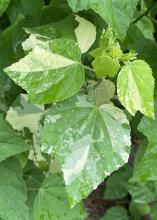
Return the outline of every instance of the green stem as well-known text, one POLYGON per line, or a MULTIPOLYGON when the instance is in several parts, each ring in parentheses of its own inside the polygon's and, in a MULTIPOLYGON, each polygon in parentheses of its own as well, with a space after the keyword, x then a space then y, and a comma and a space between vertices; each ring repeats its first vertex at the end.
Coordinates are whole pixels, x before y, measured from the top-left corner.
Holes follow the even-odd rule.
POLYGON ((84 68, 90 71, 95 73, 94 69, 91 68, 82 64, 81 64, 84 68))
POLYGON ((148 10, 143 13, 133 21, 134 24, 138 22, 138 21, 149 13, 149 10, 148 10))
POLYGON ((147 18, 148 18, 153 22, 157 24, 157 20, 152 17, 148 15, 147 14, 147 18))
POLYGON ((94 88, 94 104, 96 107, 96 92, 94 88))
POLYGON ((27 188, 28 191, 39 191, 39 189, 37 188, 27 188))
POLYGON ((139 20, 145 16, 149 15, 148 14, 154 6, 155 5, 156 7, 156 4, 152 3, 148 9, 139 16, 133 21, 134 24, 138 22, 139 20))

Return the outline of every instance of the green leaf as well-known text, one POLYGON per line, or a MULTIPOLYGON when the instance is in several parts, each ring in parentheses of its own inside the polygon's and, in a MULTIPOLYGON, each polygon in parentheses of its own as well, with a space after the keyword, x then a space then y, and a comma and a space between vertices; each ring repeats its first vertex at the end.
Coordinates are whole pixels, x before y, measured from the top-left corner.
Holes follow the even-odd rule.
POLYGON ((132 180, 135 181, 157 181, 157 168, 156 170, 157 163, 156 159, 157 155, 157 143, 156 145, 150 146, 149 145, 143 157, 136 168, 134 175, 132 180))
POLYGON ((120 206, 116 206, 116 207, 109 208, 106 213, 104 217, 100 219, 103 220, 129 220, 129 217, 126 209, 120 206))
MULTIPOLYGON (((135 25, 131 25, 124 42, 123 48, 126 50, 135 49, 138 54, 139 58, 144 60, 149 64, 153 71, 154 75, 154 76, 156 79, 157 71, 156 59, 157 55, 157 44, 155 40, 149 39, 145 37, 145 31, 144 33, 135 25)), ((146 31, 146 27, 144 30, 146 31)), ((157 91, 156 89, 155 94, 157 91)))
POLYGON ((132 219, 137 220, 141 220, 141 218, 150 213, 150 208, 148 204, 143 204, 137 203, 132 201, 130 204, 129 209, 129 211, 132 217, 132 219))
POLYGON ((108 76, 113 77, 117 74, 120 67, 120 65, 118 61, 117 60, 113 60, 110 56, 105 55, 103 56, 98 56, 92 63, 92 65, 95 71, 98 78, 106 77, 108 76))
POLYGON ((42 105, 33 105, 29 103, 28 102, 28 96, 24 94, 21 94, 17 99, 13 105, 13 106, 10 107, 7 113, 6 120, 11 124, 14 129, 20 131, 24 131, 25 128, 28 128, 33 135, 33 147, 30 151, 30 154, 28 155, 32 155, 28 158, 30 159, 30 158, 38 161, 43 160, 43 156, 41 154, 39 142, 39 122, 44 112, 44 106, 42 105))
MULTIPOLYGON (((128 192, 131 194, 132 198, 135 203, 144 204, 154 202, 156 200, 157 192, 157 182, 133 182, 129 181, 127 188, 128 188, 128 192)), ((132 179, 133 178, 129 179, 132 180, 132 179)))
POLYGON ((133 115, 135 115, 136 111, 138 111, 138 110, 144 114, 149 117, 154 118, 154 103, 153 98, 154 84, 154 80, 152 75, 152 71, 147 63, 141 60, 137 60, 125 65, 120 72, 118 76, 117 87, 119 99, 126 109, 133 115))
MULTIPOLYGON (((19 18, 15 23, 7 28, 1 33, 0 34, 0 99, 2 99, 2 102, 5 103, 7 109, 8 102, 7 104, 6 100, 8 101, 9 99, 9 105, 14 99, 14 94, 16 94, 16 90, 17 90, 15 86, 13 86, 13 83, 9 77, 5 74, 4 75, 3 69, 12 63, 15 62, 17 54, 18 53, 17 50, 16 46, 17 42, 16 42, 14 37, 16 31, 16 36, 19 35, 17 36, 21 35, 21 32, 18 25, 20 24, 22 18, 19 18), (16 47, 16 53, 15 50, 14 50, 16 47), (12 91, 11 92, 11 93, 8 92, 12 91)), ((18 43, 20 41, 19 37, 18 39, 18 43)))
POLYGON ((89 97, 94 101, 97 106, 100 106, 108 102, 109 102, 110 99, 114 96, 115 90, 115 86, 113 82, 109 80, 106 79, 102 79, 102 81, 100 83, 96 81, 91 81, 93 80, 88 81, 89 85, 88 86, 89 93, 88 91, 88 97, 89 97))
POLYGON ((29 96, 29 100, 34 103, 43 104, 60 101, 72 96, 77 93, 80 89, 84 82, 84 68, 80 62, 80 51, 77 44, 74 41, 65 39, 57 39, 46 43, 45 47, 40 46, 36 46, 26 57, 20 60, 20 61, 5 69, 5 71, 11 78, 16 83, 27 91, 29 96))
POLYGON ((123 54, 120 48, 120 46, 116 35, 114 34, 112 29, 110 28, 112 27, 107 27, 102 33, 100 37, 99 43, 99 47, 93 50, 90 54, 92 57, 97 58, 98 56, 102 56, 107 55, 113 58, 113 59, 117 59, 121 58, 123 54), (117 53, 115 55, 115 52, 119 52, 117 53))
POLYGON ((5 114, 7 110, 8 105, 9 107, 15 99, 19 94, 21 92, 21 88, 14 84, 12 80, 4 73, 3 69, 20 59, 23 55, 24 57, 23 51, 21 46, 21 42, 25 39, 26 35, 23 28, 25 26, 30 27, 32 24, 33 19, 28 18, 28 16, 25 20, 24 16, 20 15, 19 15, 15 22, 11 25, 6 28, 1 34, 0 32, 0 102, 2 97, 2 104, 4 103, 6 107, 5 114))
POLYGON ((155 205, 152 205, 151 210, 151 214, 150 212, 151 218, 151 220, 157 220, 157 204, 153 204, 155 205))
POLYGON ((0 182, 0 216, 5 220, 14 220, 12 219, 21 220, 29 220, 28 209, 25 203, 27 197, 26 194, 26 188, 24 182, 22 178, 22 170, 19 163, 16 160, 12 159, 8 159, 0 164, 0 171, 1 175, 0 182))
POLYGON ((48 113, 43 130, 41 135, 43 144, 42 147, 43 152, 56 155, 62 166, 66 188, 71 206, 73 206, 82 199, 87 197, 91 191, 97 187, 104 179, 114 171, 125 164, 128 160, 130 148, 130 131, 127 119, 121 110, 109 104, 103 105, 98 108, 92 105, 90 102, 86 101, 86 97, 76 97, 60 104, 52 106, 52 110, 48 113))
POLYGON ((155 103, 155 120, 149 118, 144 116, 141 121, 138 127, 138 130, 144 134, 148 138, 149 144, 143 157, 139 163, 135 170, 135 175, 134 173, 133 180, 136 181, 151 181, 149 180, 156 181, 157 179, 157 168, 156 170, 157 162, 156 158, 157 156, 157 140, 156 136, 157 132, 157 103, 155 103))
POLYGON ((144 138, 144 141, 143 139, 138 147, 138 149, 135 156, 134 163, 134 169, 136 169, 136 167, 137 167, 139 163, 142 159, 148 146, 148 143, 147 138, 144 138))
POLYGON ((111 175, 107 180, 106 182, 106 186, 105 190, 104 199, 110 200, 115 199, 121 199, 127 196, 128 192, 127 190, 128 180, 131 176, 132 173, 130 167, 128 166, 124 166, 116 172, 111 175))
POLYGON ((8 6, 11 0, 1 0, 0 5, 0 15, 1 17, 3 13, 4 13, 8 6))
POLYGON ((67 201, 64 183, 62 176, 59 174, 51 174, 51 175, 45 178, 35 199, 34 208, 34 219, 37 220, 41 220, 39 219, 46 220, 74 220, 84 220, 85 216, 85 214, 81 205, 76 206, 75 208, 71 209, 70 208, 67 201))
POLYGON ((141 32, 147 40, 148 39, 155 41, 154 40, 154 31, 155 33, 154 28, 154 26, 152 20, 145 16, 137 22, 136 25, 141 32))
POLYGON ((118 71, 120 67, 120 64, 126 64, 126 62, 135 60, 136 58, 137 60, 137 54, 133 50, 124 53, 121 48, 119 41, 119 39, 116 34, 115 35, 110 27, 107 27, 106 30, 103 30, 99 42, 99 47, 93 50, 90 54, 95 59, 92 63, 98 76, 98 77, 104 74, 104 76, 108 75, 110 76, 114 76, 118 71), (109 74, 109 70, 111 73, 113 74, 109 74))
POLYGON ((155 116, 154 120, 149 118, 145 116, 142 118, 140 124, 138 126, 138 130, 141 132, 146 136, 147 136, 149 143, 149 145, 153 145, 157 144, 156 134, 157 128, 157 103, 156 101, 154 106, 155 110, 155 116))
POLYGON ((9 157, 12 156, 13 156, 22 152, 29 150, 29 146, 12 128, 7 121, 2 118, 2 116, 0 116, 0 161, 4 160, 9 157))
POLYGON ((79 23, 79 24, 75 31, 76 36, 77 40, 78 43, 82 54, 83 53, 84 53, 88 51, 88 50, 92 45, 96 39, 96 28, 92 23, 81 17, 77 16, 76 17, 76 21, 80 22, 79 23))
POLYGON ((24 169, 24 175, 25 181, 27 188, 27 204, 30 210, 30 216, 32 219, 33 213, 33 211, 34 201, 40 187, 44 179, 44 176, 42 172, 34 165, 33 161, 28 160, 27 166, 24 169))
POLYGON ((10 2, 9 6, 7 10, 7 13, 12 23, 16 19, 19 14, 22 15, 20 14, 27 16, 36 16, 40 12, 44 5, 44 1, 42 0, 11 0, 11 4, 10 2))
POLYGON ((120 37, 124 38, 129 27, 131 21, 133 17, 134 11, 135 11, 138 0, 131 0, 133 1, 127 0, 118 0, 120 1, 114 0, 103 0, 99 1, 95 0, 68 0, 68 2, 73 11, 76 12, 83 10, 86 10, 90 8, 92 9, 102 17, 107 23, 107 24, 111 26, 115 33, 119 34, 120 37))
POLYGON ((67 0, 50 0, 50 5, 55 6, 57 6, 68 3, 65 1, 67 0))
MULTIPOLYGON (((52 22, 47 24, 25 29, 27 33, 33 35, 33 39, 44 40, 50 40, 58 38, 66 38, 76 40, 75 31, 75 30, 77 27, 77 21, 75 20, 75 16, 71 15, 70 15, 56 22, 52 22)), ((27 42, 29 39, 29 38, 25 41, 27 42)), ((33 48, 34 47, 30 48, 33 49, 33 48)), ((33 42, 36 43, 38 42, 33 42)), ((24 42, 23 44, 25 44, 24 42)), ((29 45, 29 42, 28 43, 29 45)))
POLYGON ((85 10, 89 9, 91 2, 91 0, 68 0, 68 2, 73 11, 76 12, 83 10, 85 10))
POLYGON ((81 52, 81 53, 85 53, 91 46, 94 42, 96 38, 96 27, 90 22, 82 17, 69 15, 65 18, 56 22, 40 26, 34 28, 26 29, 27 33, 31 34, 30 38, 26 40, 27 41, 22 44, 24 45, 24 49, 29 46, 30 48, 30 43, 32 44, 37 43, 37 39, 47 39, 51 40, 55 38, 59 38, 63 37, 66 38, 77 39, 81 52), (26 47, 26 42, 28 46, 26 47))

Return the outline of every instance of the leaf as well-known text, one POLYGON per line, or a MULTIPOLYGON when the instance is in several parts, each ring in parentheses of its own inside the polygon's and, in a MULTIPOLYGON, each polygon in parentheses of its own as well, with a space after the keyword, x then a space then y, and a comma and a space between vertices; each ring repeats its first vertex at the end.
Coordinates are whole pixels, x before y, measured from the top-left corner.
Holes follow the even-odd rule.
POLYGON ((130 194, 132 198, 132 199, 135 203, 144 204, 151 203, 155 201, 156 200, 157 192, 157 182, 150 181, 148 182, 132 182, 132 176, 128 183, 127 187, 130 194))
POLYGON ((66 0, 50 0, 50 5, 54 6, 58 6, 62 4, 66 4, 67 3, 66 0))
MULTIPOLYGON (((135 49, 138 54, 139 58, 144 60, 149 64, 153 71, 154 75, 154 76, 156 79, 157 71, 156 59, 157 55, 157 44, 155 40, 145 38, 145 33, 141 32, 141 30, 135 25, 131 25, 124 42, 123 48, 126 50, 135 49)), ((144 30, 146 30, 145 28, 144 30)), ((155 91, 156 93, 156 90, 155 91)))
POLYGON ((98 78, 107 77, 107 76, 114 77, 117 73, 120 67, 120 65, 118 61, 116 59, 115 61, 109 56, 106 55, 102 56, 98 56, 92 63, 92 65, 95 71, 98 78))
POLYGON ((21 45, 22 41, 26 38, 26 34, 23 29, 24 26, 30 27, 32 25, 32 20, 34 20, 27 17, 26 20, 23 15, 19 15, 14 23, 6 28, 0 35, 0 102, 2 97, 2 103, 4 103, 6 107, 5 114, 9 107, 19 94, 21 92, 21 88, 14 84, 12 80, 4 73, 3 69, 20 59, 24 54, 21 45))
POLYGON ((116 207, 109 208, 106 213, 104 217, 100 219, 103 220, 129 220, 129 217, 127 212, 126 209, 120 206, 116 206, 116 207))
POLYGON ((68 2, 73 11, 76 12, 83 10, 85 10, 89 9, 91 2, 91 0, 68 0, 68 2))
POLYGON ((148 64, 145 62, 141 60, 137 60, 125 65, 120 72, 118 76, 117 85, 117 90, 119 99, 126 109, 133 115, 135 115, 136 111, 138 111, 138 110, 144 114, 149 117, 154 118, 154 103, 153 99, 154 81, 152 74, 152 72, 148 64))
POLYGON ((96 57, 107 55, 113 58, 113 59, 117 59, 122 58, 122 56, 123 54, 121 49, 116 35, 114 34, 112 29, 110 28, 112 27, 107 27, 107 28, 103 30, 101 35, 100 38, 99 43, 99 47, 93 50, 90 54, 93 58, 98 58, 96 57))
POLYGON ((127 190, 128 180, 131 176, 132 173, 130 167, 128 166, 124 166, 116 172, 111 175, 107 180, 106 182, 106 186, 105 190, 104 199, 110 200, 115 199, 121 199, 127 196, 128 192, 127 190))
POLYGON ((5 71, 11 78, 16 83, 27 91, 29 96, 29 100, 33 103, 43 104, 60 101, 72 96, 77 93, 80 89, 84 82, 84 68, 80 63, 80 51, 77 44, 74 41, 65 39, 55 39, 46 44, 45 48, 40 46, 36 46, 26 57, 20 60, 20 61, 5 69, 5 71))
MULTIPOLYGON (((34 38, 40 40, 50 40, 60 38, 66 38, 74 40, 76 40, 75 31, 76 26, 77 28, 77 21, 75 20, 75 16, 71 15, 70 15, 66 17, 65 18, 60 20, 56 22, 52 22, 47 24, 25 29, 27 33, 33 35, 34 38)), ((27 42, 29 39, 29 38, 25 41, 27 42)), ((33 50, 33 47, 32 48, 33 50)))
POLYGON ((131 215, 132 219, 137 220, 141 220, 142 217, 147 216, 150 212, 150 206, 147 204, 143 204, 137 203, 132 201, 130 204, 129 209, 129 211, 131 215))
POLYGON ((98 108, 89 103, 84 96, 82 97, 75 97, 56 106, 52 106, 52 110, 48 114, 46 118, 45 125, 42 131, 41 137, 43 145, 42 146, 42 151, 53 155, 54 154, 61 164, 67 191, 71 206, 73 206, 81 200, 87 197, 92 190, 97 188, 98 185, 109 175, 127 162, 130 149, 130 131, 127 119, 121 110, 109 104, 103 105, 98 108))
POLYGON ((5 161, 0 164, 0 171, 1 175, 0 182, 0 216, 5 220, 14 220, 12 219, 21 220, 29 220, 28 209, 25 203, 27 198, 26 193, 26 188, 24 182, 22 178, 22 170, 19 163, 14 159, 10 159, 5 161))
POLYGON ((138 130, 144 134, 148 138, 149 144, 143 157, 136 168, 133 178, 133 181, 157 181, 157 168, 156 170, 157 162, 156 158, 157 156, 157 141, 156 137, 157 129, 157 103, 155 103, 155 120, 149 118, 145 116, 142 119, 138 127, 138 130))
POLYGON ((11 124, 14 129, 20 131, 24 129, 25 128, 29 128, 31 132, 36 134, 38 131, 38 124, 44 111, 44 106, 37 105, 33 105, 29 103, 28 104, 28 99, 27 95, 23 94, 21 94, 19 98, 19 106, 16 106, 16 104, 9 108, 9 110, 6 117, 7 121, 11 124))
POLYGON ((4 75, 3 69, 15 61, 17 54, 14 50, 13 48, 15 48, 14 33, 17 32, 19 33, 20 31, 18 27, 19 23, 21 22, 21 18, 19 18, 15 23, 7 28, 1 33, 0 34, 0 98, 5 105, 7 110, 8 104, 8 100, 10 105, 10 100, 13 101, 16 93, 17 88, 14 85, 13 87, 13 83, 9 77, 5 74, 4 75), (11 93, 8 92, 12 91, 11 92, 11 93))
POLYGON ((65 189, 63 179, 61 175, 59 174, 51 174, 50 176, 46 177, 42 184, 42 185, 36 197, 34 205, 34 219, 37 220, 41 220, 39 219, 46 220, 74 220, 84 220, 85 216, 85 214, 81 206, 79 205, 72 209, 68 206, 68 202, 67 202, 65 189))
POLYGON ((148 39, 155 41, 154 40, 154 31, 155 33, 154 29, 154 26, 152 20, 145 16, 137 22, 136 25, 141 32, 147 40, 148 39))
POLYGON ((1 17, 3 13, 4 13, 8 6, 11 0, 1 0, 0 5, 0 15, 1 17))
POLYGON ((4 160, 9 157, 20 153, 29 150, 29 146, 12 128, 7 121, 5 121, 0 115, 0 161, 4 160))
POLYGON ((110 99, 114 96, 115 90, 115 86, 113 82, 109 80, 105 79, 102 79, 102 81, 100 83, 95 81, 90 80, 89 82, 88 89, 89 89, 88 96, 89 97, 94 100, 95 98, 95 102, 97 106, 100 106, 108 102, 109 102, 110 99))
POLYGON ((44 5, 44 1, 42 0, 12 0, 7 10, 7 13, 12 23, 13 22, 14 22, 19 14, 22 15, 20 14, 27 16, 33 16, 38 15, 44 5))
POLYGON ((55 38, 62 38, 60 37, 69 38, 75 40, 77 39, 81 52, 81 53, 85 53, 91 46, 94 42, 96 38, 96 27, 90 22, 82 17, 69 15, 63 19, 56 22, 28 29, 26 29, 27 34, 31 34, 29 38, 23 43, 23 46, 25 50, 27 49, 28 51, 27 47, 31 49, 34 47, 30 48, 30 42, 33 46, 33 44, 37 43, 37 40, 42 39, 47 39, 51 40, 55 38))
POLYGON ((157 181, 157 172, 156 167, 157 163, 156 159, 157 155, 157 145, 153 145, 155 146, 148 146, 148 147, 145 153, 143 158, 141 160, 136 168, 134 175, 132 180, 135 181, 157 181))
POLYGON ((30 210, 30 219, 32 218, 33 212, 34 201, 40 187, 44 179, 44 176, 42 172, 34 165, 33 161, 28 160, 27 166, 24 169, 24 176, 27 188, 27 204, 30 210))
POLYGON ((39 122, 44 112, 44 106, 37 105, 33 105, 28 103, 28 96, 24 94, 21 94, 19 98, 15 101, 20 103, 16 107, 16 104, 9 108, 6 118, 9 123, 11 124, 14 129, 20 131, 24 131, 24 128, 28 128, 33 135, 33 140, 34 148, 32 149, 31 150, 29 158, 33 159, 38 161, 43 160, 43 156, 41 154, 39 142, 39 122))
POLYGON ((147 136, 149 143, 149 145, 153 145, 157 144, 156 134, 157 128, 157 103, 156 101, 154 106, 155 112, 155 118, 153 119, 149 118, 145 116, 142 118, 140 124, 138 126, 138 130, 144 134, 146 136, 147 136))
POLYGON ((136 167, 137 167, 139 163, 142 159, 148 146, 148 143, 147 138, 144 138, 141 142, 139 146, 138 145, 138 149, 135 156, 134 163, 134 169, 136 169, 136 167))
POLYGON ((81 17, 77 16, 76 17, 76 21, 80 22, 79 23, 78 27, 75 30, 75 32, 77 40, 78 43, 82 54, 83 53, 84 53, 88 51, 88 50, 92 45, 96 39, 96 28, 92 23, 81 17))
POLYGON ((83 10, 86 10, 90 8, 94 10, 97 13, 105 20, 107 24, 111 26, 115 33, 117 33, 120 37, 124 38, 129 27, 131 21, 133 17, 134 11, 135 11, 138 0, 131 0, 133 1, 127 0, 118 0, 120 1, 114 0, 68 0, 68 2, 73 11, 76 12, 83 10))
MULTIPOLYGON (((54 5, 50 3, 45 8, 44 6, 40 13, 39 16, 40 14, 39 20, 40 18, 40 23, 41 25, 48 24, 54 22, 56 22, 62 19, 71 14, 70 8, 67 3, 66 0, 65 1, 65 5, 63 1, 63 0, 62 1, 62 2, 64 4, 54 5)), ((54 4, 54 1, 52 0, 53 2, 54 4)), ((57 1, 58 3, 58 0, 57 1)))
POLYGON ((120 64, 124 63, 125 65, 127 61, 132 61, 136 59, 137 59, 137 53, 136 55, 135 51, 131 50, 128 52, 123 52, 120 45, 119 40, 119 39, 116 34, 114 34, 112 29, 110 28, 112 27, 107 27, 106 30, 103 30, 99 41, 99 45, 98 48, 94 49, 90 54, 95 59, 92 63, 96 65, 94 65, 96 72, 96 74, 98 70, 98 74, 106 76, 106 75, 113 76, 117 73, 120 67, 120 64), (108 74, 110 70, 112 74, 108 74))
POLYGON ((151 209, 151 214, 150 212, 151 218, 153 220, 157 220, 157 204, 154 204, 151 209))

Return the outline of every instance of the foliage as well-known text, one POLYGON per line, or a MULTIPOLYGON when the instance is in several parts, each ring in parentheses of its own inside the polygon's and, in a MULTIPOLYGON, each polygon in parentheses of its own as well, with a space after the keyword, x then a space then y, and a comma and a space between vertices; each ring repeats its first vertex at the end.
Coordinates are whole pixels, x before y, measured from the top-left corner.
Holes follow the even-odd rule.
POLYGON ((22 0, 0 0, 0 174, 0 220, 83 220, 88 215, 82 201, 105 180, 103 199, 113 202, 113 207, 108 208, 101 220, 139 220, 146 215, 153 220, 157 219, 157 131, 157 88, 157 63, 156 22, 157 9, 155 0, 22 0))

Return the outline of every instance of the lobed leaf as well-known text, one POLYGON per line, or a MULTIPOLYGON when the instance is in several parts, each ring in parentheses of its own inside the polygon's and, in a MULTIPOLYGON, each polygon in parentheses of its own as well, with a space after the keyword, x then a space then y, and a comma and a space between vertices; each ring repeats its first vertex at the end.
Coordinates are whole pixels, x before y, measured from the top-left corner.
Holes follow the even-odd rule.
POLYGON ((37 220, 41 220, 39 219, 46 220, 74 220, 83 220, 85 217, 85 213, 81 205, 79 205, 70 210, 70 208, 67 201, 66 195, 63 178, 60 174, 51 174, 50 176, 46 177, 41 186, 37 195, 35 199, 34 208, 34 219, 37 220))
POLYGON ((0 182, 0 218, 1 216, 3 220, 14 220, 12 219, 21 220, 29 220, 29 216, 28 209, 25 203, 27 198, 26 189, 24 182, 22 178, 22 170, 19 163, 14 159, 13 158, 5 161, 0 164, 0 171, 1 175, 0 182))
POLYGON ((86 198, 93 189, 96 189, 99 184, 109 175, 114 171, 125 164, 128 160, 130 148, 130 131, 128 122, 122 111, 110 104, 106 104, 99 107, 94 106, 83 97, 75 97, 67 101, 67 102, 52 106, 52 110, 48 114, 46 118, 45 125, 42 131, 41 137, 42 141, 42 151, 51 155, 53 155, 61 162, 66 188, 71 206, 73 206, 84 198, 86 198))
POLYGON ((11 78, 14 82, 23 88, 28 92, 29 100, 34 103, 43 104, 60 101, 72 96, 77 93, 80 89, 84 82, 84 68, 80 62, 80 58, 81 54, 78 45, 74 41, 66 39, 60 38, 62 39, 57 39, 47 42, 45 46, 39 45, 34 48, 26 57, 22 59, 18 62, 5 69, 5 71, 11 78))

